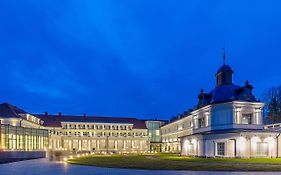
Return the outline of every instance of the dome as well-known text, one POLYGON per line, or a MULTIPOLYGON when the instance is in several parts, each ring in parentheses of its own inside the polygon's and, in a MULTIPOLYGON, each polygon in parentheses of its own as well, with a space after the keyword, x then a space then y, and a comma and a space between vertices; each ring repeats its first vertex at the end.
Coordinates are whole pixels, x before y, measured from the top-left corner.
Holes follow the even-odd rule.
POLYGON ((235 99, 236 99, 236 90, 241 88, 240 86, 231 84, 233 85, 222 85, 217 87, 213 89, 210 93, 212 97, 211 101, 209 102, 214 103, 218 103, 222 102, 231 101, 235 99))
POLYGON ((217 74, 221 72, 232 72, 233 74, 233 72, 230 66, 225 64, 219 68, 217 72, 217 74))

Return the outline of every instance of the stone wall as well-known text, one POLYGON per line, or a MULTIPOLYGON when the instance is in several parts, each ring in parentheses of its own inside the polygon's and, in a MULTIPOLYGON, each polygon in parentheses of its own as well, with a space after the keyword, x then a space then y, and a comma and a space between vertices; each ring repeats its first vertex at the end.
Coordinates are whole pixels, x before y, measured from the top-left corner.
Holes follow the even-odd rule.
POLYGON ((29 159, 38 158, 42 158, 46 157, 46 152, 44 151, 0 151, 0 159, 29 159))

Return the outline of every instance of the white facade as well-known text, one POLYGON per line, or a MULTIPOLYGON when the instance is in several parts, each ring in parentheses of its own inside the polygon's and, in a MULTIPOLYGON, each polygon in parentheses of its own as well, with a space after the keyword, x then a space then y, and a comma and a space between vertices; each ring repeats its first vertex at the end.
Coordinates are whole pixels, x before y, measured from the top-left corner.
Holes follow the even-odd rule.
POLYGON ((62 127, 49 127, 50 137, 49 149, 52 150, 75 151, 78 152, 82 151, 97 152, 144 152, 148 151, 149 147, 149 142, 147 133, 147 129, 134 129, 133 124, 111 123, 100 123, 86 122, 80 121, 82 122, 62 122, 62 127))
POLYGON ((262 115, 264 104, 256 99, 252 93, 253 88, 247 80, 244 86, 240 86, 232 84, 232 76, 233 72, 230 66, 224 64, 218 71, 216 75, 217 81, 216 87, 207 94, 202 90, 198 97, 198 104, 194 110, 188 114, 162 127, 162 138, 164 151, 174 151, 165 148, 175 144, 176 149, 180 144, 180 148, 175 151, 180 151, 182 155, 192 156, 213 157, 243 157, 247 158, 254 157, 281 157, 281 151, 280 129, 270 129, 278 126, 276 125, 268 126, 264 128, 262 115))
POLYGON ((233 101, 233 102, 211 105, 209 105, 193 112, 185 118, 192 118, 194 127, 191 134, 181 137, 181 155, 197 156, 212 157, 216 156, 225 157, 279 157, 281 148, 280 143, 279 132, 272 131, 263 129, 262 116, 262 109, 264 105, 263 103, 255 102, 245 102, 233 101))

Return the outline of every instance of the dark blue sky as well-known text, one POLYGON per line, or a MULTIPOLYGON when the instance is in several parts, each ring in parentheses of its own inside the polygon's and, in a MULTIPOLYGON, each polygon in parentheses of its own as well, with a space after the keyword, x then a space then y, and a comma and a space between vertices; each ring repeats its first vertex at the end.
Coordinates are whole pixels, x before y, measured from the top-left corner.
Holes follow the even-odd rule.
POLYGON ((281 85, 281 58, 280 54, 281 46, 281 1, 265 0, 261 1, 255 0, 201 0, 195 1, 179 0, 175 1, 127 0, 78 1, 74 0, 20 0, 12 1, 0 1, 0 71, 1 75, 0 94, 0 101, 12 103, 32 113, 42 113, 46 111, 50 113, 79 114, 110 116, 127 116, 145 118, 160 118, 167 119, 197 104, 197 96, 201 88, 210 91, 215 85, 215 72, 222 63, 221 48, 225 44, 227 52, 227 64, 231 65, 235 72, 234 77, 235 83, 241 85, 248 79, 255 88, 254 93, 259 98, 267 87, 281 85))

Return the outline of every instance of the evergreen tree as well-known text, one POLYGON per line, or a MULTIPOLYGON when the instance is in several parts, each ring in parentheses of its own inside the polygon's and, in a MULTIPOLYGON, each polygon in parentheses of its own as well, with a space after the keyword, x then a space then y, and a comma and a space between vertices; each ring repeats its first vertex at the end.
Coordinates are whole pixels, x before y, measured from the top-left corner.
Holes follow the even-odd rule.
POLYGON ((265 107, 266 119, 266 123, 280 123, 281 121, 281 86, 277 87, 275 87, 268 89, 264 100, 265 102, 265 107))

